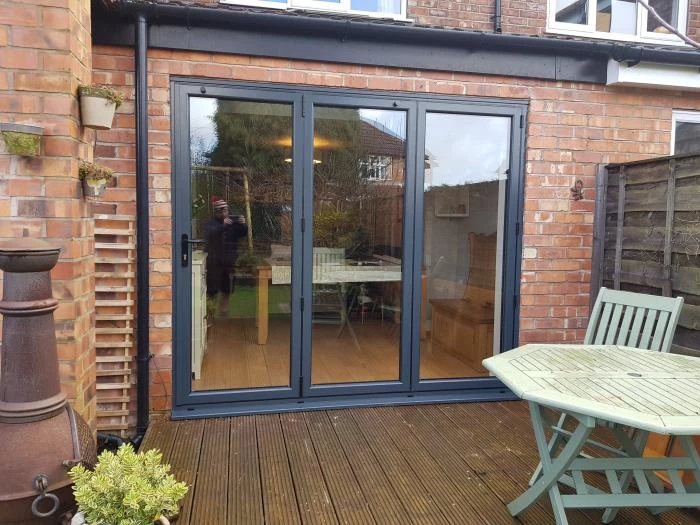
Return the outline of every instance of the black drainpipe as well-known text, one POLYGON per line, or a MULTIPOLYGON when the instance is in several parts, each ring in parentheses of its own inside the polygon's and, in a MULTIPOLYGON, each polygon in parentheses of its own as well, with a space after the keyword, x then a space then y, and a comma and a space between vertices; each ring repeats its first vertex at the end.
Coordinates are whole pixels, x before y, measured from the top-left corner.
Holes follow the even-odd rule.
POLYGON ((149 422, 149 363, 150 359, 149 342, 149 209, 148 176, 148 118, 147 95, 147 21, 144 14, 138 12, 135 23, 135 96, 136 136, 136 199, 137 221, 137 369, 137 433, 133 440, 136 444, 140 442, 147 429, 149 422))
POLYGON ((501 0, 495 0, 494 23, 494 33, 502 33, 502 4, 501 0))

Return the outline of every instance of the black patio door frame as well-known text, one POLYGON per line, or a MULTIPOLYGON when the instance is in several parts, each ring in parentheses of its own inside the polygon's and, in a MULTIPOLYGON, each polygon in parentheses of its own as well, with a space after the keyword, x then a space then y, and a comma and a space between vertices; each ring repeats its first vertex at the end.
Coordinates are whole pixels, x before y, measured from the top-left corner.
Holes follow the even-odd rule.
POLYGON ((524 122, 528 104, 522 102, 351 90, 206 80, 174 77, 171 81, 173 245, 173 417, 268 411, 301 408, 298 403, 308 400, 307 406, 350 406, 358 404, 389 402, 402 396, 418 401, 422 393, 448 399, 458 391, 498 391, 500 396, 506 394, 502 384, 495 377, 421 381, 419 377, 421 273, 423 242, 423 172, 421 168, 425 153, 425 112, 504 116, 511 118, 510 172, 507 188, 503 258, 501 348, 509 349, 517 344, 521 241, 519 227, 522 215, 522 156, 524 149, 524 122), (291 104, 293 108, 292 287, 292 314, 289 386, 233 390, 193 391, 191 385, 191 267, 182 265, 181 234, 190 234, 191 196, 189 126, 189 102, 191 97, 203 97, 291 104), (347 384, 311 384, 311 310, 303 307, 303 297, 311 297, 312 285, 313 215, 313 157, 314 113, 317 106, 404 110, 406 114, 406 160, 404 200, 400 363, 398 380, 347 384))

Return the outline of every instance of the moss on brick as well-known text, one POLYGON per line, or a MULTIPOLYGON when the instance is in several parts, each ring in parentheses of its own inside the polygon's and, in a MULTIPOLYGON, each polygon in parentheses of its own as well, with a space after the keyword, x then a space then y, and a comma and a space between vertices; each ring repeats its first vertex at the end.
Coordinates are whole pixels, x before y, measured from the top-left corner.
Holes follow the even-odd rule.
POLYGON ((15 155, 30 156, 35 156, 39 154, 40 150, 41 136, 34 134, 11 131, 2 131, 2 134, 8 153, 15 155))

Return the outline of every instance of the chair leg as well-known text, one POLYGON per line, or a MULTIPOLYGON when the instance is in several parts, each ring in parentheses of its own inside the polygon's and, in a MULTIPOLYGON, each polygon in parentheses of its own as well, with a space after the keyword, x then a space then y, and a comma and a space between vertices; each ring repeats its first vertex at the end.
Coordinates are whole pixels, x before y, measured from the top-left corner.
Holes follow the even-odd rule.
MULTIPOLYGON (((628 457, 641 457, 645 444, 648 438, 649 432, 638 430, 632 433, 632 440, 621 428, 613 427, 611 431, 621 445, 621 450, 627 453, 628 457)), ((619 481, 621 493, 625 493, 629 487, 634 475, 633 470, 626 470, 620 477, 619 481)), ((619 510, 618 508, 609 508, 604 511, 601 521, 606 524, 612 522, 615 518, 619 510)))

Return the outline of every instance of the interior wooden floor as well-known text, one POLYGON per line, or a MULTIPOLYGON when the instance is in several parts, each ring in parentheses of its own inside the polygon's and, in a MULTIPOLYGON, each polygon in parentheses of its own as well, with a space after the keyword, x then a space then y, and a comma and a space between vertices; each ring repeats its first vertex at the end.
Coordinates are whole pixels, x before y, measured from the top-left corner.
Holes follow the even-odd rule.
MULTIPOLYGON (((289 385, 290 345, 290 322, 288 318, 272 317, 270 321, 268 345, 258 345, 256 341, 257 331, 253 319, 215 319, 209 329, 207 347, 202 364, 201 379, 193 381, 193 390, 212 390, 254 388, 276 386, 285 386, 289 385)), ((398 380, 399 370, 399 350, 400 328, 393 322, 370 319, 363 322, 352 320, 352 326, 359 344, 355 345, 347 328, 338 336, 339 325, 314 325, 312 331, 312 380, 314 384, 345 383, 391 380, 398 380)), ((484 376, 485 372, 474 369, 461 357, 445 351, 433 351, 429 339, 421 342, 421 378, 426 379, 470 377, 484 376)))
MULTIPOLYGON (((143 449, 159 448, 177 478, 190 486, 176 525, 298 525, 302 524, 391 525, 479 525, 522 524, 543 525, 555 523, 547 497, 514 520, 507 511, 505 504, 523 493, 538 459, 526 405, 520 402, 496 403, 402 406, 246 416, 173 422, 164 420, 151 423, 142 445, 143 449)), ((622 509, 615 521, 615 525, 691 525, 700 523, 698 510, 666 512, 655 518, 645 509, 622 509)), ((571 525, 600 524, 601 510, 567 511, 571 525)))

